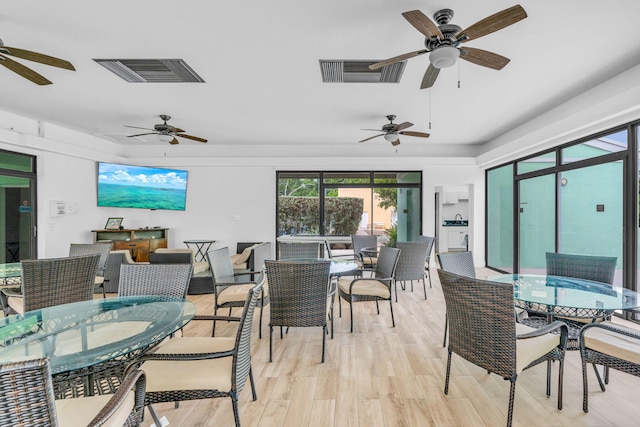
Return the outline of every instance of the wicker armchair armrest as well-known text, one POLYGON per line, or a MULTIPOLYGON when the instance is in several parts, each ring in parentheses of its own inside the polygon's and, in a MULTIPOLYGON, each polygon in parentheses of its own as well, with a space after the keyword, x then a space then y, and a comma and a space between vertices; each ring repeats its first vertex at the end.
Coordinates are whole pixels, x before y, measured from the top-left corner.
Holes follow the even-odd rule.
POLYGON ((263 274, 263 272, 262 270, 258 271, 250 270, 242 270, 240 271, 236 271, 234 272, 234 276, 250 275, 254 274, 263 274))
POLYGON ((116 391, 106 404, 88 425, 89 427, 96 426, 101 426, 107 424, 109 419, 120 407, 124 403, 129 392, 134 388, 135 396, 134 411, 140 411, 140 416, 142 416, 142 411, 144 407, 144 401, 146 382, 145 373, 141 370, 135 370, 127 374, 127 375, 116 391))
POLYGON ((165 361, 186 361, 203 360, 221 358, 233 356, 236 352, 235 348, 230 350, 217 352, 197 353, 150 353, 143 356, 136 361, 136 363, 142 363, 146 361, 158 360, 165 361))
POLYGON ((634 338, 640 340, 640 330, 633 329, 620 325, 615 324, 608 322, 603 322, 599 323, 593 323, 587 324, 581 328, 580 333, 580 342, 583 342, 583 336, 586 331, 590 328, 596 327, 617 333, 626 336, 634 338))
POLYGON ((20 286, 15 287, 5 288, 0 289, 1 293, 8 297, 22 297, 22 290, 20 286))
POLYGON ((522 334, 516 336, 517 339, 523 339, 534 338, 549 333, 560 332, 560 344, 562 348, 566 348, 568 337, 568 326, 564 322, 560 321, 555 321, 545 326, 537 329, 528 333, 522 334))
POLYGON ((364 277, 360 278, 356 278, 352 280, 350 284, 349 291, 351 293, 353 286, 359 281, 369 281, 373 280, 378 281, 382 283, 389 288, 391 288, 391 284, 394 279, 393 277, 387 277, 383 278, 377 277, 364 277))

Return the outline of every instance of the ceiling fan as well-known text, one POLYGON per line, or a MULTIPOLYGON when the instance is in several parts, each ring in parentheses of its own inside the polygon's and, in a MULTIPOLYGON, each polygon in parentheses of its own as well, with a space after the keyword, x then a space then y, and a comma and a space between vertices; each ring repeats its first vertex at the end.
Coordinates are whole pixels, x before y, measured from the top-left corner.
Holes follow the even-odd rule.
POLYGON ((396 115, 388 115, 386 116, 390 123, 383 125, 381 130, 377 129, 361 129, 364 130, 370 130, 383 132, 383 133, 370 137, 358 142, 361 143, 383 135, 384 139, 391 143, 394 147, 400 144, 399 135, 413 136, 415 137, 428 138, 430 134, 421 132, 409 131, 404 131, 404 129, 411 127, 414 123, 406 122, 398 124, 392 122, 396 119, 396 115))
POLYGON ((149 130, 150 132, 132 135, 128 135, 128 137, 138 137, 140 136, 156 134, 162 142, 167 142, 173 145, 180 143, 175 137, 179 137, 189 139, 200 142, 206 143, 207 139, 201 138, 183 133, 186 131, 168 124, 167 122, 172 118, 168 115, 159 115, 160 119, 165 123, 155 125, 153 129, 125 125, 125 127, 149 130))
POLYGON ((404 54, 370 65, 369 69, 373 70, 427 53, 429 53, 430 64, 425 73, 421 85, 421 89, 429 88, 433 86, 441 69, 452 66, 461 58, 478 65, 498 70, 507 65, 510 60, 498 54, 480 49, 467 47, 461 47, 461 44, 478 38, 509 26, 527 17, 526 12, 520 5, 516 5, 489 16, 463 30, 457 25, 449 23, 453 16, 453 12, 450 8, 437 11, 434 15, 435 23, 420 11, 415 10, 402 13, 403 17, 420 32, 425 35, 425 49, 415 51, 404 54))
POLYGON ((68 61, 31 51, 5 46, 0 38, 0 65, 5 67, 23 77, 39 85, 48 85, 53 83, 33 70, 10 58, 10 56, 44 64, 47 65, 65 69, 75 71, 74 66, 68 61))

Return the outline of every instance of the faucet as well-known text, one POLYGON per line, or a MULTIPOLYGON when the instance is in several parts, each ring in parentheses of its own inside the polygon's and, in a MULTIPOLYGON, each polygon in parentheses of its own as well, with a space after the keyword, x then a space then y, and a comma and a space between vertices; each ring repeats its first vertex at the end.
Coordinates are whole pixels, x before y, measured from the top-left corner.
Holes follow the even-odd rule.
POLYGON ((458 220, 458 216, 461 221, 462 219, 462 215, 458 213, 459 214, 456 214, 455 218, 456 222, 458 220))

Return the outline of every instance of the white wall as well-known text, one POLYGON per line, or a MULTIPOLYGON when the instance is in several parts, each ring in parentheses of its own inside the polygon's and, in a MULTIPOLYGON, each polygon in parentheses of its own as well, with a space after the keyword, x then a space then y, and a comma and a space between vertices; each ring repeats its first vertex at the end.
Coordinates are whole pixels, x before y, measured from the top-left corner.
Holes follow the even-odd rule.
MULTIPOLYGON (((66 256, 69 244, 73 242, 91 242, 93 237, 90 230, 103 228, 108 217, 124 217, 123 226, 127 228, 158 226, 170 228, 169 247, 184 247, 183 240, 211 238, 217 240, 216 247, 228 246, 233 250, 238 241, 275 241, 275 199, 276 191, 275 174, 277 170, 423 170, 423 235, 434 235, 434 193, 436 184, 476 184, 475 188, 484 188, 484 173, 470 158, 448 159, 408 158, 385 159, 362 158, 220 159, 128 159, 111 156, 107 159, 93 158, 84 154, 78 158, 72 150, 66 153, 49 151, 50 141, 36 136, 27 137, 27 144, 13 143, 10 137, 0 131, 0 149, 36 155, 38 168, 38 257, 66 256), (96 162, 99 160, 183 169, 189 171, 186 211, 154 211, 146 210, 96 207, 96 162), (49 202, 57 200, 76 203, 77 213, 54 217, 50 215, 49 202)), ((473 250, 479 266, 484 258, 483 244, 473 250)), ((473 212, 475 223, 484 224, 483 210, 473 212)), ((477 228, 474 242, 483 242, 484 228, 477 228)), ((476 200, 483 200, 484 195, 478 195, 476 200)), ((17 139, 25 140, 24 134, 17 139)))

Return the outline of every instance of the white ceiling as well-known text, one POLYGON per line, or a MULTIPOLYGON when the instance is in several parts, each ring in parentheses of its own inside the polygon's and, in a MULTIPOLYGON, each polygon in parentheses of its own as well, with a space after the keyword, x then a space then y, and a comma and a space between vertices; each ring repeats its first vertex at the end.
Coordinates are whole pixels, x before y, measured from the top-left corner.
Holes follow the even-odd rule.
POLYGON ((512 60, 501 72, 460 60, 460 65, 442 71, 432 91, 418 89, 429 60, 426 54, 409 60, 400 84, 322 83, 319 59, 379 60, 423 48, 424 37, 400 15, 404 11, 419 9, 430 17, 442 7, 455 10, 452 22, 464 28, 485 17, 515 4, 511 1, 443 0, 421 1, 397 0, 291 0, 141 1, 31 0, 4 2, 0 11, 0 36, 6 45, 43 53, 72 61, 76 73, 26 61, 21 61, 54 82, 50 86, 38 86, 0 66, 0 110, 115 140, 133 153, 141 149, 169 151, 190 156, 255 155, 255 146, 275 146, 312 155, 340 155, 345 152, 368 154, 395 150, 381 137, 360 145, 356 142, 374 134, 360 128, 381 128, 388 114, 397 114, 397 122, 409 121, 415 124, 410 130, 432 133, 429 139, 403 137, 398 151, 425 156, 459 144, 483 144, 640 62, 640 1, 636 0, 521 0, 528 18, 505 29, 468 43, 472 47, 493 51, 512 60), (129 84, 94 62, 93 58, 182 58, 207 82, 179 84, 129 84), (171 124, 210 141, 206 144, 180 139, 180 146, 170 146, 153 136, 144 141, 125 137, 131 130, 122 125, 150 127, 160 122, 158 114, 172 115, 171 124))

